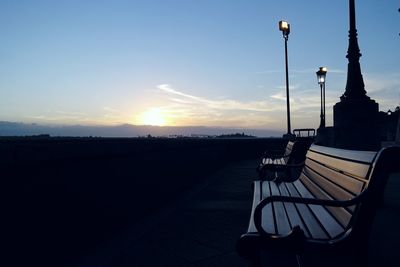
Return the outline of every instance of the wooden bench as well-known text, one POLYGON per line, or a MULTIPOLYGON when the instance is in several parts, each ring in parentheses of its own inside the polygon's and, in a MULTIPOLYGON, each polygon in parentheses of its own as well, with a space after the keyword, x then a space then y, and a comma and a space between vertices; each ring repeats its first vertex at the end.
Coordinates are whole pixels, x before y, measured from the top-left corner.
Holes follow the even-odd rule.
POLYGON ((288 167, 296 167, 294 165, 303 164, 304 162, 306 153, 311 144, 312 140, 313 139, 307 138, 289 141, 284 151, 266 151, 263 155, 257 168, 258 175, 261 180, 274 180, 278 178, 287 177, 289 172, 293 169, 288 167))
POLYGON ((399 171, 400 159, 400 147, 391 147, 385 148, 378 152, 355 151, 312 145, 307 153, 305 164, 299 177, 295 182, 254 181, 253 186, 253 205, 247 233, 241 236, 237 244, 238 253, 243 257, 255 259, 261 249, 275 249, 293 252, 298 255, 305 249, 310 249, 316 253, 317 249, 357 251, 364 249, 368 241, 371 225, 376 211, 383 200, 383 193, 389 174, 394 171, 399 171))

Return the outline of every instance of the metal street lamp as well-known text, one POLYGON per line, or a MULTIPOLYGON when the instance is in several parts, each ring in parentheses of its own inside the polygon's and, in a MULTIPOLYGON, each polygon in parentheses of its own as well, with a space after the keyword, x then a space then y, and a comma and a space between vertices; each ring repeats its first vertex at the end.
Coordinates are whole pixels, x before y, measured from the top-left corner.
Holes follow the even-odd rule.
POLYGON ((325 128, 325 85, 327 69, 326 67, 320 67, 318 71, 316 72, 317 76, 318 84, 320 85, 321 93, 321 109, 320 120, 320 124, 319 128, 325 128))
POLYGON ((282 31, 283 36, 285 41, 285 58, 286 78, 286 91, 287 111, 287 135, 291 137, 291 133, 290 114, 290 108, 289 99, 290 101, 289 94, 289 86, 288 67, 288 59, 287 44, 288 38, 290 31, 290 25, 288 22, 284 21, 279 21, 279 30, 282 31))

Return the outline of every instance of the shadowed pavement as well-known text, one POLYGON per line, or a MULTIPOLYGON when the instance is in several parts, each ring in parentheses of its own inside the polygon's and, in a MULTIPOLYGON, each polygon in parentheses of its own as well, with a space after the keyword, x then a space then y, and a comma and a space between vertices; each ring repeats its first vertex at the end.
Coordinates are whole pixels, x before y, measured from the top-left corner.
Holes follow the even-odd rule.
MULTIPOLYGON (((238 237, 246 231, 248 222, 252 199, 251 182, 256 179, 255 167, 257 163, 255 159, 230 164, 206 178, 203 183, 174 202, 161 212, 153 215, 132 226, 130 230, 115 238, 112 242, 99 246, 95 254, 89 256, 73 266, 188 266, 250 266, 249 262, 239 257, 236 253, 235 247, 238 237)), ((389 181, 385 195, 385 206, 378 213, 371 235, 370 248, 366 254, 369 258, 370 266, 397 266, 396 253, 399 249, 400 232, 398 226, 400 219, 400 174, 392 176, 389 181)), ((295 256, 265 252, 262 257, 262 266, 297 266, 295 256)))

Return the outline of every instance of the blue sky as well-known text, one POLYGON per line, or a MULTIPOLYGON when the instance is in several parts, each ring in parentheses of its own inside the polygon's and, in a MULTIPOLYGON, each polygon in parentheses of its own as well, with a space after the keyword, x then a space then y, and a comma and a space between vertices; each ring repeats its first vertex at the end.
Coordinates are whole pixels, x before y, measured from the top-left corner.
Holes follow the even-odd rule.
MULTIPOLYGON (((319 127, 319 90, 315 73, 321 65, 328 68, 326 88, 327 124, 332 125, 332 108, 344 91, 347 67, 348 1, 318 1, 204 0, 139 1, 105 0, 48 0, 0 0, 0 120, 48 124, 112 125, 125 123, 182 126, 196 125, 211 126, 286 129, 285 75, 284 70, 284 41, 278 29, 278 20, 287 20, 291 25, 288 47, 292 121, 292 128, 319 127)), ((400 54, 398 49, 400 40, 400 2, 393 0, 365 0, 356 2, 359 43, 362 55, 361 66, 368 95, 380 104, 380 110, 392 109, 400 104, 400 54)))

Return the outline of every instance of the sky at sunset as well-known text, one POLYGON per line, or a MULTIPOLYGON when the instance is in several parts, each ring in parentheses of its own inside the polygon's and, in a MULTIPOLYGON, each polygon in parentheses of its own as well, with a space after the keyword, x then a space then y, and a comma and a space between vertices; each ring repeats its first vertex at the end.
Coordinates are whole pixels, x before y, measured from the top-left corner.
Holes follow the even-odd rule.
MULTIPOLYGON (((288 43, 292 128, 317 128, 319 124, 320 94, 315 73, 321 65, 328 68, 326 87, 327 125, 332 125, 332 108, 344 92, 347 68, 348 20, 348 1, 294 0, 280 1, 258 0, 51 0, 0 0, 0 121, 66 125, 108 125, 129 124, 142 125, 236 127, 286 130, 286 114, 284 40, 278 28, 278 20, 287 20, 292 27, 288 43)), ((381 111, 392 109, 400 104, 400 17, 398 0, 357 0, 356 4, 358 39, 361 51, 361 67, 368 95, 379 103, 381 111)))

